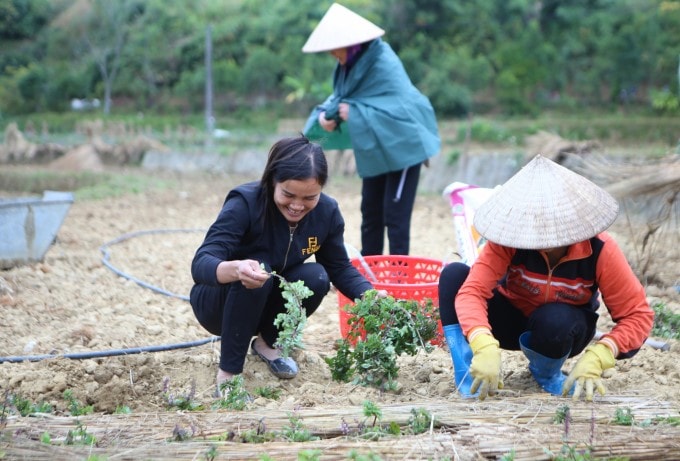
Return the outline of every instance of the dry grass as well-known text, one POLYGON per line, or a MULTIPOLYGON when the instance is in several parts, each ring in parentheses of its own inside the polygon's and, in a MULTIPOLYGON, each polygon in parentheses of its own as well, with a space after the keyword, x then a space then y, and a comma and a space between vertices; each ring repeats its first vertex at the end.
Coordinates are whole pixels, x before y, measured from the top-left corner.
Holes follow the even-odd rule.
POLYGON ((653 283, 657 283, 650 270, 659 253, 677 245, 677 231, 680 227, 680 155, 674 154, 657 159, 625 160, 616 160, 599 156, 571 156, 570 160, 576 163, 576 170, 601 185, 619 201, 622 213, 628 223, 628 230, 634 243, 633 264, 644 280, 653 283))
POLYGON ((619 456, 634 460, 665 460, 680 459, 680 427, 662 424, 641 424, 662 417, 678 417, 678 409, 663 401, 619 396, 602 398, 596 403, 574 402, 540 394, 528 397, 507 397, 480 402, 471 399, 435 404, 396 405, 381 407, 383 414, 381 424, 397 423, 403 430, 408 429, 412 409, 425 408, 433 417, 430 431, 422 435, 386 436, 378 440, 367 441, 355 436, 344 436, 339 428, 343 419, 352 427, 365 419, 360 408, 307 408, 296 411, 306 429, 320 440, 301 443, 286 442, 281 436, 282 430, 290 424, 291 413, 283 410, 174 412, 68 417, 47 416, 10 418, 2 432, 0 451, 8 459, 54 460, 59 459, 86 459, 90 456, 110 460, 210 459, 211 449, 216 459, 255 459, 265 456, 278 460, 297 459, 301 450, 318 450, 319 459, 350 459, 351 453, 376 454, 382 459, 497 459, 510 455, 515 460, 555 460, 565 448, 592 457, 560 459, 605 459, 619 456), (62 445, 69 431, 75 430, 77 421, 97 440, 97 447, 62 445), (258 444, 237 442, 242 434, 261 425, 276 436, 275 441, 258 444), (621 408, 629 408, 636 422, 631 426, 614 425, 616 410, 621 408), (571 416, 569 425, 554 422, 555 417, 566 403, 571 416), (174 441, 178 429, 190 435, 186 441, 174 441), (48 433, 52 439, 51 446, 40 442, 41 435, 48 433))

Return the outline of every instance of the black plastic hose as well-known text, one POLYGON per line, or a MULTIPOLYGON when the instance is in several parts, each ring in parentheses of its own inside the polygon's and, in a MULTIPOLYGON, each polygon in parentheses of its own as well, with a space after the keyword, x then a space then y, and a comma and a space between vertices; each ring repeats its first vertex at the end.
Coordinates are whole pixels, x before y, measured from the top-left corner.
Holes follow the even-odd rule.
POLYGON ((10 363, 35 362, 53 358, 86 359, 116 356, 137 354, 145 352, 157 352, 199 346, 211 342, 219 341, 221 337, 215 336, 213 337, 189 342, 161 345, 99 351, 58 354, 52 354, 25 356, 16 356, 0 357, 0 363, 10 363))
MULTIPOLYGON (((102 351, 24 356, 14 356, 0 357, 0 363, 10 363, 35 362, 53 358, 84 359, 136 354, 146 352, 156 352, 193 347, 221 340, 217 335, 206 339, 188 342, 160 345, 108 350, 102 351)), ((141 235, 188 232, 205 232, 205 229, 161 229, 155 230, 140 231, 123 235, 102 245, 99 250, 103 253, 102 262, 105 266, 118 275, 133 281, 143 287, 164 295, 189 301, 189 297, 170 292, 136 278, 118 269, 109 262, 110 252, 108 247, 141 235)))
POLYGON ((206 229, 161 229, 157 230, 149 230, 130 233, 125 234, 104 244, 99 248, 103 255, 102 262, 105 266, 118 275, 134 282, 143 287, 164 295, 181 299, 189 302, 189 296, 173 293, 156 286, 152 285, 129 274, 122 271, 111 264, 109 260, 110 256, 109 246, 117 244, 138 236, 153 234, 173 233, 206 232, 206 229))

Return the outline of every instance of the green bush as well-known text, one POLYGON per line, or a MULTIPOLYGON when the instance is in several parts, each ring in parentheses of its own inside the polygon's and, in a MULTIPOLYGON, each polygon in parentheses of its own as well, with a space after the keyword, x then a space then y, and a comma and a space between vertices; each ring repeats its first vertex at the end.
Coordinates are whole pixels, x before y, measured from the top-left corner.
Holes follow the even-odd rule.
MULTIPOLYGON (((470 131, 471 140, 476 142, 485 143, 500 143, 505 142, 512 138, 513 135, 508 131, 508 129, 497 123, 481 119, 477 119, 473 121, 470 131)), ((463 124, 458 130, 458 134, 457 138, 458 142, 464 142, 468 127, 463 124)))
POLYGON ((662 114, 677 114, 680 108, 680 101, 676 95, 671 93, 668 89, 660 90, 650 89, 650 95, 651 105, 655 112, 662 114))

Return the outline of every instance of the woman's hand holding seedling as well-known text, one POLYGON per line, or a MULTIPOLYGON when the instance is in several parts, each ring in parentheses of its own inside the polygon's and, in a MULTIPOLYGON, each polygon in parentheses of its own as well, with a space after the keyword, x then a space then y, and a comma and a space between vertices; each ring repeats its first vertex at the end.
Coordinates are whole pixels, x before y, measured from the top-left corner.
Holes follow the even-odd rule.
POLYGON ((248 259, 242 260, 223 261, 218 264, 216 271, 216 275, 218 283, 226 284, 240 281, 247 289, 261 288, 268 279, 270 275, 263 269, 258 261, 248 259))
POLYGON ((263 286, 265 282, 269 279, 270 274, 263 270, 259 262, 254 260, 242 260, 237 262, 236 273, 238 278, 245 287, 249 289, 259 288, 263 286))

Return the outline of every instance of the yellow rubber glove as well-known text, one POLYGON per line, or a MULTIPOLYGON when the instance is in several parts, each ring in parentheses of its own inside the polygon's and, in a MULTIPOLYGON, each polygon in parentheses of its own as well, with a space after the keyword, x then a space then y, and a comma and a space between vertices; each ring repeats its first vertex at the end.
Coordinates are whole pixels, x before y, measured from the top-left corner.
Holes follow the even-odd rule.
POLYGON ((598 343, 586 348, 585 352, 575 365, 565 381, 562 390, 563 397, 567 395, 574 384, 576 384, 574 390, 573 399, 578 400, 585 385, 585 401, 592 401, 593 397, 593 392, 595 388, 601 395, 605 395, 606 390, 601 378, 603 371, 615 366, 615 359, 613 353, 609 347, 602 343, 598 343))
POLYGON ((499 347, 499 343, 491 334, 477 334, 470 343, 470 347, 473 353, 473 357, 469 369, 470 374, 474 379, 470 391, 473 395, 479 388, 479 399, 483 400, 489 395, 494 395, 498 389, 503 388, 503 383, 500 376, 501 370, 501 352, 499 347))

